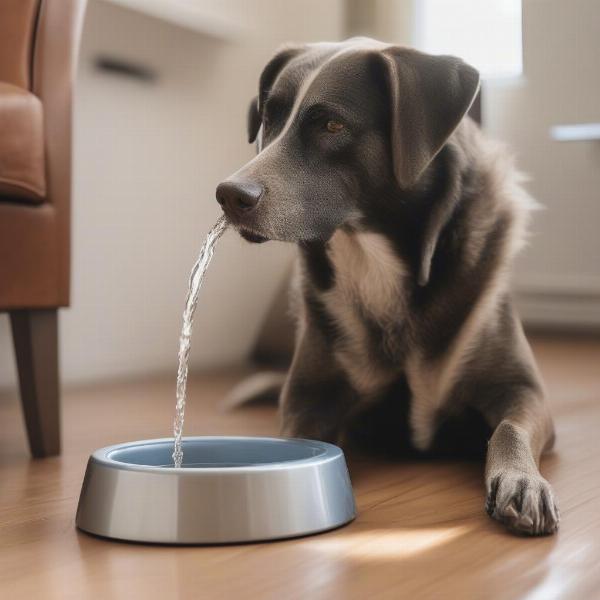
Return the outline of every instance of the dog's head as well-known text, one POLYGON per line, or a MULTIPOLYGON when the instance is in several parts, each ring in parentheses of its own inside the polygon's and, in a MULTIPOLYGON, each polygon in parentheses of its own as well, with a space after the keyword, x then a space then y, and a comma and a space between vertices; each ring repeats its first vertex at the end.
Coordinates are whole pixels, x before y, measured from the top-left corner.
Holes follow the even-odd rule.
POLYGON ((282 48, 266 66, 260 78, 259 94, 251 103, 248 118, 248 141, 257 143, 258 155, 217 187, 217 198, 229 219, 246 239, 257 242, 270 239, 295 242, 328 239, 338 227, 359 222, 365 212, 365 205, 377 190, 392 185, 407 191, 417 184, 429 165, 468 110, 478 90, 479 78, 476 70, 454 57, 429 55, 410 49, 385 45, 376 41, 361 38, 339 43, 324 43, 282 48))

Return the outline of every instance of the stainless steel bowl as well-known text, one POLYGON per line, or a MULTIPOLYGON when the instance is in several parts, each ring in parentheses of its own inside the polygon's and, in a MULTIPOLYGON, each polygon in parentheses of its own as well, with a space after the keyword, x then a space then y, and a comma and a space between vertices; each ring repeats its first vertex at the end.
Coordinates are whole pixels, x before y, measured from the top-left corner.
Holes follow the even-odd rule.
POLYGON ((205 544, 259 541, 313 534, 341 526, 355 518, 355 504, 345 459, 341 449, 331 444, 311 440, 252 437, 190 437, 183 440, 184 461, 181 469, 172 467, 173 439, 143 440, 98 449, 89 459, 77 510, 76 525, 84 531, 106 537, 131 541, 178 544, 205 544))

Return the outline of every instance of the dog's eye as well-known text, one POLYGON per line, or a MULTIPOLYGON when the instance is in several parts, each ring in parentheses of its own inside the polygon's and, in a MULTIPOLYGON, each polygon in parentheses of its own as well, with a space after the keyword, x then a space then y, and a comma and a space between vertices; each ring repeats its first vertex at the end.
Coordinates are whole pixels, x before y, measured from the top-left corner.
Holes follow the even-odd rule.
POLYGON ((338 133, 343 130, 344 126, 342 123, 333 120, 329 120, 326 125, 327 131, 331 133, 338 133))

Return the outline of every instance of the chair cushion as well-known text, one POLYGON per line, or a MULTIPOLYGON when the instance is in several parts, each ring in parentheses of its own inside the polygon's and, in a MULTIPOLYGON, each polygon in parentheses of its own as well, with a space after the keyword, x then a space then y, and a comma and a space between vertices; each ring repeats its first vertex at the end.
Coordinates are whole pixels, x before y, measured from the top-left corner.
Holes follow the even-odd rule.
POLYGON ((42 203, 46 195, 44 148, 43 109, 41 101, 32 93, 13 85, 0 82, 0 201, 10 200, 19 202, 42 203))

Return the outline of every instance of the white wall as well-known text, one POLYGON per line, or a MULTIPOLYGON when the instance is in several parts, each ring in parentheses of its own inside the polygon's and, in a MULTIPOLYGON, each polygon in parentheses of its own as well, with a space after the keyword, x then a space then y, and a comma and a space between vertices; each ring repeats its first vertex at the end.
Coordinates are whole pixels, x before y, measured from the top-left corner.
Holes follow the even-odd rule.
MULTIPOLYGON (((600 2, 596 0, 523 0, 523 76, 509 79, 486 79, 483 84, 483 107, 484 129, 493 138, 505 141, 516 155, 518 167, 532 178, 525 186, 545 208, 534 215, 530 243, 517 260, 514 287, 520 312, 526 322, 551 327, 587 329, 600 327, 600 165, 600 142, 560 143, 550 140, 549 127, 559 124, 600 122, 600 2)), ((359 24, 370 26, 373 35, 402 44, 417 45, 418 0, 380 0, 368 3, 352 0, 358 7, 359 24)), ((496 39, 496 51, 503 52, 496 39)))
MULTIPOLYGON (((245 141, 245 116, 249 100, 255 93, 261 68, 281 42, 341 38, 344 18, 342 0, 311 0, 276 2, 270 0, 203 2, 225 17, 243 24, 247 34, 236 41, 218 41, 97 0, 90 1, 83 37, 75 112, 75 150, 73 220, 72 307, 60 313, 62 378, 67 382, 175 370, 180 321, 189 273, 204 235, 220 214, 213 195, 216 184, 253 155, 253 150, 245 141), (155 84, 145 84, 95 72, 91 63, 99 52, 142 62, 156 69, 160 77, 155 84)), ((200 301, 191 364, 197 367, 240 361, 247 353, 275 289, 290 259, 291 247, 274 243, 252 247, 229 231, 218 248, 200 301)), ((0 314, 0 388, 16 385, 8 319, 0 314)))
MULTIPOLYGON (((253 154, 245 142, 245 111, 261 68, 278 44, 288 40, 304 41, 344 37, 344 1, 194 0, 245 28, 247 35, 233 43, 210 38, 127 11, 98 0, 91 0, 84 33, 75 116, 75 145, 72 308, 61 313, 61 356, 65 382, 174 370, 181 313, 187 277, 203 236, 219 214, 214 198, 214 185, 253 154), (90 64, 98 51, 138 60, 157 69, 160 78, 155 85, 146 85, 93 72, 90 64)), ((535 215, 532 242, 519 261, 516 281, 522 310, 530 322, 600 324, 600 241, 596 232, 600 218, 600 154, 598 144, 559 144, 548 140, 548 127, 558 122, 599 121, 600 97, 598 70, 600 4, 594 0, 524 0, 525 78, 485 84, 484 105, 486 128, 493 136, 507 141, 517 152, 519 165, 534 176, 528 187, 547 209, 535 215)), ((196 367, 239 360, 248 352, 271 295, 289 261, 291 247, 273 243, 254 248, 230 233, 223 239, 209 273, 200 306, 191 363, 196 367)), ((378 0, 372 4, 377 13, 369 19, 375 30, 367 32, 400 43, 411 43, 412 0, 378 0)), ((0 388, 16 385, 8 319, 0 314, 0 388)))
POLYGON ((600 221, 600 142, 559 143, 550 139, 549 130, 552 125, 591 122, 600 122, 600 2, 592 0, 523 0, 524 76, 514 81, 488 82, 484 88, 484 114, 486 129, 493 136, 507 141, 516 152, 519 166, 532 177, 528 187, 545 208, 534 215, 531 242, 519 261, 515 282, 522 315, 531 323, 597 328, 600 324, 600 237, 597 232, 600 221))

